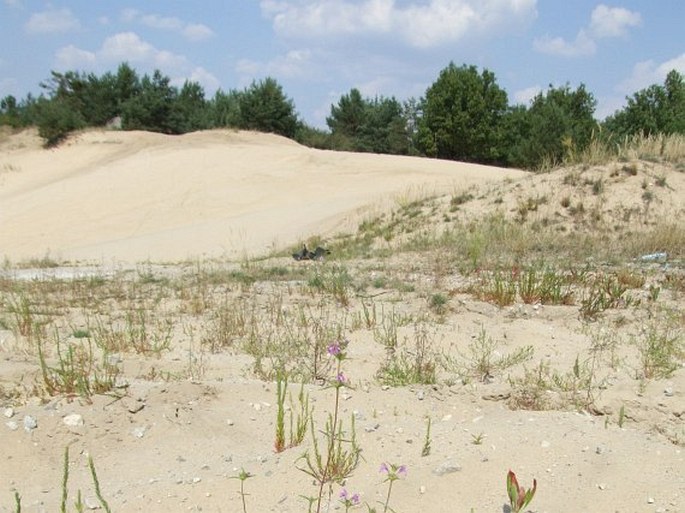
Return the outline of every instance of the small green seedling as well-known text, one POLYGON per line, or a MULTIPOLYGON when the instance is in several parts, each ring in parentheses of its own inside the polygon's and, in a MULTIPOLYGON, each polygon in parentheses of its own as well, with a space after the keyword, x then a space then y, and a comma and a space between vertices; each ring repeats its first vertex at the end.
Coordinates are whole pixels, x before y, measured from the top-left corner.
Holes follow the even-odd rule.
POLYGON ((537 484, 535 478, 533 481, 533 488, 526 490, 520 486, 518 482, 515 474, 513 471, 509 470, 506 481, 508 496, 512 513, 518 513, 524 509, 532 500, 535 494, 537 484))

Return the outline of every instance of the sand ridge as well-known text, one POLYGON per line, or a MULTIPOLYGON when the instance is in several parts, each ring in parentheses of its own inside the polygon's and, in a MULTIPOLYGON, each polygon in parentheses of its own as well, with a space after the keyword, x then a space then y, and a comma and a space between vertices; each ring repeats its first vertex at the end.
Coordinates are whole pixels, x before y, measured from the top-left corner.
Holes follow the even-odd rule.
POLYGON ((172 136, 148 133, 95 130, 78 134, 58 148, 47 150, 30 143, 0 146, 0 168, 6 170, 0 182, 0 235, 3 256, 13 261, 46 256, 73 261, 174 261, 198 257, 240 257, 282 248, 311 235, 328 235, 345 227, 351 228, 371 208, 407 195, 443 193, 471 185, 524 176, 522 171, 428 159, 314 150, 277 135, 219 130, 172 136))

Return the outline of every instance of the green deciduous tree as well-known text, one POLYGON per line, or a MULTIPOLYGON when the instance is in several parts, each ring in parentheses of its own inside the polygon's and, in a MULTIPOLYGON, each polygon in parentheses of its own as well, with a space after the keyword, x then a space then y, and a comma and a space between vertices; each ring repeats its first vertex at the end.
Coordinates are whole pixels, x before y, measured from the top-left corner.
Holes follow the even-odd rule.
POLYGON ((475 66, 457 66, 451 62, 448 67, 442 70, 437 80, 428 89, 421 105, 422 116, 419 122, 417 137, 417 147, 426 155, 439 158, 480 162, 499 162, 503 157, 501 122, 507 108, 507 93, 497 85, 495 74, 485 69, 480 74, 475 66))
POLYGON ((676 133, 685 133, 685 82, 681 73, 673 70, 668 73, 663 86, 656 84, 650 86, 637 92, 631 97, 627 97, 627 107, 606 119, 604 125, 610 133, 619 136, 624 136, 637 134, 676 133))
POLYGON ((539 93, 533 100, 530 108, 510 109, 504 126, 508 139, 508 160, 511 164, 528 168, 538 167, 543 161, 560 162, 571 153, 580 151, 587 146, 598 127, 594 117, 596 101, 582 84, 573 91, 568 84, 557 88, 550 86, 545 93, 539 93))

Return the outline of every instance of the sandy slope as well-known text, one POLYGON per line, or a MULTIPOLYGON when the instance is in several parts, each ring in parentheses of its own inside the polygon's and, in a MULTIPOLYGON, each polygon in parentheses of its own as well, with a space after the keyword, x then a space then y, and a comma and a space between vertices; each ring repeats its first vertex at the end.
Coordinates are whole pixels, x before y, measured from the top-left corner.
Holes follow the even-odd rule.
POLYGON ((303 238, 354 226, 368 209, 401 198, 460 189, 473 184, 522 176, 522 172, 469 164, 412 158, 311 150, 279 136, 243 132, 211 131, 175 137, 148 133, 95 131, 84 133, 55 150, 44 150, 25 133, 0 145, 0 254, 13 261, 49 255, 56 259, 104 261, 173 261, 200 256, 240 257, 290 245, 303 238))

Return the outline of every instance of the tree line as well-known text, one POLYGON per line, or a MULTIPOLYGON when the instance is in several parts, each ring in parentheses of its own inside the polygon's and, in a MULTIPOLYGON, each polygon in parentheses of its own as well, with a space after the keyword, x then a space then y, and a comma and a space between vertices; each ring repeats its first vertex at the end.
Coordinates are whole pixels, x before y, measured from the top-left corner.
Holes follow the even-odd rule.
POLYGON ((510 104, 506 91, 499 86, 494 72, 469 65, 448 64, 421 98, 400 102, 394 97, 364 97, 356 87, 342 95, 326 119, 328 131, 312 127, 301 120, 292 101, 273 77, 257 81, 242 90, 218 91, 209 99, 199 82, 186 81, 180 88, 172 85, 170 79, 159 71, 141 76, 128 63, 122 63, 116 71, 103 74, 52 71, 49 79, 40 84, 44 92, 37 97, 30 95, 20 101, 10 95, 0 100, 0 124, 15 127, 37 126, 47 146, 57 144, 72 131, 91 126, 102 126, 117 117, 123 130, 143 130, 172 134, 224 127, 276 133, 310 146, 325 149, 421 156, 534 169, 546 161, 560 161, 569 151, 581 151, 595 138, 621 138, 637 134, 685 134, 685 83, 682 74, 674 70, 668 74, 663 85, 654 84, 628 97, 624 108, 600 123, 594 119, 596 100, 583 84, 575 88, 568 86, 552 87, 537 94, 528 105, 510 104))

